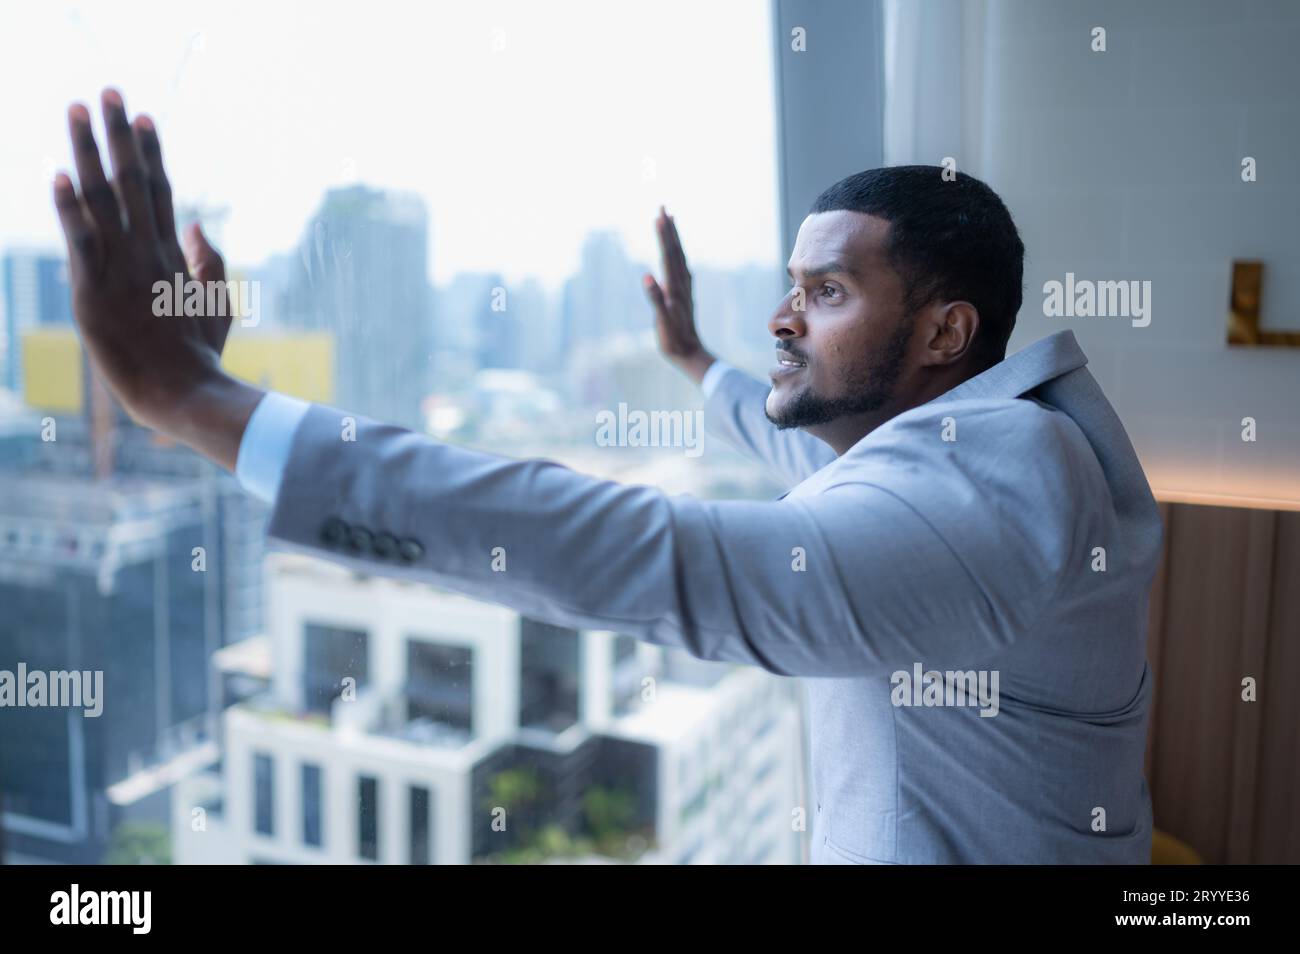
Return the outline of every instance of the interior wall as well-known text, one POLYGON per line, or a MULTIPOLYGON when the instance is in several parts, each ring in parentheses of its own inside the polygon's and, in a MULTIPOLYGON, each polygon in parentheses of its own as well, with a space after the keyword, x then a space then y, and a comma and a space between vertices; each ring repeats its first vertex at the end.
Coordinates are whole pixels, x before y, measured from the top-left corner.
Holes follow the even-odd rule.
POLYGON ((1300 100, 1300 5, 1286 0, 1048 2, 997 0, 957 5, 940 0, 936 4, 887 3, 886 18, 901 17, 899 64, 887 77, 886 155, 890 162, 938 163, 951 154, 961 169, 985 179, 1007 202, 1027 244, 1025 294, 1012 350, 1066 327, 1075 331, 1095 373, 1126 425, 1154 489, 1170 499, 1218 494, 1300 503, 1300 348, 1227 348, 1226 335, 1231 263, 1238 258, 1265 262, 1262 327, 1300 331, 1300 100), (1151 281, 1151 322, 1139 328, 1128 318, 1044 316, 1044 283, 1064 280, 1068 271, 1078 279, 1151 281), (1242 158, 1256 159, 1257 182, 1242 182, 1242 158), (944 29, 919 30, 905 21, 940 18, 944 29), (1093 52, 1093 28, 1105 28, 1106 52, 1093 52), (1255 419, 1255 442, 1241 440, 1246 416, 1255 419), (900 133, 900 110, 920 129, 900 133), (960 101, 960 123, 950 116, 960 101))

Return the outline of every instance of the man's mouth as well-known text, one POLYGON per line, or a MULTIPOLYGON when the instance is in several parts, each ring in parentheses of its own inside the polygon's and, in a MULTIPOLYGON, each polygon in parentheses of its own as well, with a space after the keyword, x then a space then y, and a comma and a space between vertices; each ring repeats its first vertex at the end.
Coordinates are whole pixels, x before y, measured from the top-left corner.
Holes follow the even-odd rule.
POLYGON ((806 367, 806 363, 792 355, 786 352, 778 351, 776 356, 777 358, 777 364, 770 373, 773 378, 790 374, 796 373, 806 367))

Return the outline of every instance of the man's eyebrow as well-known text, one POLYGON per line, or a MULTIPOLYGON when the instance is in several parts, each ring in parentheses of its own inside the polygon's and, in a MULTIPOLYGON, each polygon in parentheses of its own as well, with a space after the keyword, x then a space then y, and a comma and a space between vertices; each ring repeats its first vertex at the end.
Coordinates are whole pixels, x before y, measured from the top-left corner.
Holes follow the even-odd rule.
MULTIPOLYGON (((814 266, 802 271, 805 277, 825 276, 835 274, 842 274, 857 277, 857 271, 849 265, 836 261, 814 266)), ((791 278, 795 277, 793 271, 787 266, 787 273, 791 278)))

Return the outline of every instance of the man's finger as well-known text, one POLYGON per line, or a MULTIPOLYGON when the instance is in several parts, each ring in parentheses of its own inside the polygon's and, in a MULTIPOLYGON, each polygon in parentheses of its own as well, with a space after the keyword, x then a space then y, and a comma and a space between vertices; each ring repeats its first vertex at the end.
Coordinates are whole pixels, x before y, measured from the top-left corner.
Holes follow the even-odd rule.
POLYGON ((148 178, 150 194, 155 215, 157 233, 164 243, 179 247, 176 231, 172 192, 162 159, 160 142, 155 125, 149 116, 137 115, 132 125, 137 144, 148 178))
POLYGON ((667 214, 662 205, 659 226, 661 251, 661 265, 664 275, 664 279, 668 286, 670 298, 688 292, 690 278, 672 217, 667 214))
POLYGON ((658 235, 661 257, 661 273, 663 282, 666 287, 661 293, 666 298, 671 298, 674 284, 674 271, 671 259, 671 244, 667 231, 668 218, 665 210, 661 205, 660 214, 656 220, 656 228, 658 235))
MULTIPOLYGON (((184 253, 189 270, 194 279, 203 283, 220 281, 224 282, 226 278, 224 261, 220 253, 208 240, 198 223, 193 223, 184 232, 184 253)), ((228 309, 225 315, 209 315, 200 319, 203 337, 219 355, 222 351, 231 325, 233 314, 233 304, 227 297, 228 309)))
POLYGON ((126 213, 132 233, 145 238, 156 238, 158 234, 146 171, 136 140, 127 116, 123 99, 118 91, 109 88, 102 93, 102 107, 113 171, 113 183, 126 213))
POLYGON ((675 220, 671 216, 667 216, 666 227, 667 242, 669 247, 669 259, 674 269, 673 280, 684 290, 689 288, 691 277, 686 263, 686 259, 675 224, 675 220))
POLYGON ((100 235, 110 242, 122 234, 121 212, 114 192, 105 177, 98 149, 91 126, 89 113, 85 106, 74 103, 68 110, 69 131, 82 195, 100 235))
POLYGON ((53 195, 60 222, 67 242, 70 268, 74 276, 83 271, 93 274, 98 271, 99 251, 97 236, 86 209, 76 194, 71 179, 65 173, 59 173, 54 180, 53 195))
POLYGON ((193 223, 186 230, 184 238, 184 252, 187 264, 195 278, 200 281, 225 281, 224 261, 220 253, 208 240, 198 223, 193 223))
POLYGON ((659 285, 651 275, 648 274, 643 277, 643 286, 649 299, 656 310, 662 316, 667 317, 667 306, 664 293, 659 285))

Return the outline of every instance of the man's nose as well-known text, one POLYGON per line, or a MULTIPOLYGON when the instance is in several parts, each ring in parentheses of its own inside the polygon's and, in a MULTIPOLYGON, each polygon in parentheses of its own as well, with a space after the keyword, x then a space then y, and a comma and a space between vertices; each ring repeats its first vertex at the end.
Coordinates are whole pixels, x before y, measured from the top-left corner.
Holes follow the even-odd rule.
POLYGON ((803 299, 797 286, 782 301, 775 312, 769 320, 769 330, 772 335, 778 338, 802 337, 806 331, 803 309, 795 307, 803 299))

